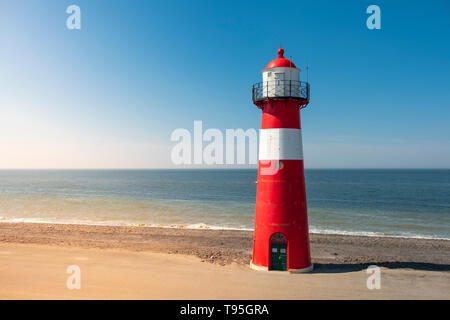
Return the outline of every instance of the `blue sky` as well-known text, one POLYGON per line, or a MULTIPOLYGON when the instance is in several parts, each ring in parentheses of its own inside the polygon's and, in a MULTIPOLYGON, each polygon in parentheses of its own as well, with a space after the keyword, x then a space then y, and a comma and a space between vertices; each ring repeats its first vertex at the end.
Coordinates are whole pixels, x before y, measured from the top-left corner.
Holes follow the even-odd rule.
POLYGON ((200 1, 12 1, 0 0, 0 168, 151 168, 172 167, 170 151, 174 144, 170 139, 171 132, 178 128, 193 129, 193 120, 202 120, 204 128, 260 128, 261 112, 251 103, 251 84, 262 80, 260 71, 274 58, 280 43, 299 68, 310 67, 311 103, 302 113, 302 121, 305 164, 307 168, 450 168, 450 26, 450 5, 448 1, 415 2, 411 1, 200 1), (371 3, 381 7, 381 30, 368 30, 366 9, 371 3), (68 30, 66 7, 76 3, 81 9, 81 30, 68 30))

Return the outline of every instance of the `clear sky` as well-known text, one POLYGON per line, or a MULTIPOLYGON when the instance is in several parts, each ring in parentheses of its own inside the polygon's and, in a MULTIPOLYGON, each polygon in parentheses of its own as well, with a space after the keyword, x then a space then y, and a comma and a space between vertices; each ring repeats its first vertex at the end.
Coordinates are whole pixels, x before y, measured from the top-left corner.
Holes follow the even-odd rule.
POLYGON ((170 141, 172 130, 179 128, 193 129, 193 120, 203 120, 203 128, 260 128, 261 113, 251 102, 251 84, 261 81, 261 71, 275 56, 280 43, 299 68, 310 66, 311 104, 301 113, 306 168, 450 168, 450 1, 180 1, 42 1, 0 0, 0 168, 171 168, 170 151, 175 143, 170 141), (66 7, 76 3, 81 9, 81 30, 66 29, 66 7), (373 3, 381 8, 381 30, 368 30, 366 8, 373 3))

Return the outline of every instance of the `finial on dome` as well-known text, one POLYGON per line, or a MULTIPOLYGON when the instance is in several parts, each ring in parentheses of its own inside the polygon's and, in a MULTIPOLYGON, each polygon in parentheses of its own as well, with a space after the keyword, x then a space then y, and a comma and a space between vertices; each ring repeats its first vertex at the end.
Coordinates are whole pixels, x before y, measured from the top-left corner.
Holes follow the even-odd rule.
POLYGON ((280 43, 280 47, 277 52, 280 58, 283 58, 284 52, 284 48, 283 50, 280 43))

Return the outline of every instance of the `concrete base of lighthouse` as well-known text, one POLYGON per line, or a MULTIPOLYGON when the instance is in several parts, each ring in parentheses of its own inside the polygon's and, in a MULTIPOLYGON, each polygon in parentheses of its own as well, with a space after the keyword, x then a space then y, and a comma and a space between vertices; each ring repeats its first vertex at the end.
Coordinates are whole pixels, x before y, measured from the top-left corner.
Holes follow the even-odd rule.
MULTIPOLYGON (((287 272, 296 274, 297 273, 308 273, 313 271, 313 264, 309 265, 311 266, 305 268, 299 269, 291 269, 287 270, 287 272)), ((250 263, 251 270, 252 269, 258 271, 266 271, 266 272, 270 271, 268 267, 260 266, 253 264, 251 260, 250 263)), ((286 272, 284 271, 278 271, 281 272, 286 272)))
POLYGON ((250 265, 251 269, 258 271, 269 271, 268 267, 266 267, 255 265, 251 262, 253 261, 250 261, 250 265))
POLYGON ((308 273, 313 271, 314 266, 312 263, 310 266, 305 268, 299 269, 289 269, 288 272, 293 273, 308 273))

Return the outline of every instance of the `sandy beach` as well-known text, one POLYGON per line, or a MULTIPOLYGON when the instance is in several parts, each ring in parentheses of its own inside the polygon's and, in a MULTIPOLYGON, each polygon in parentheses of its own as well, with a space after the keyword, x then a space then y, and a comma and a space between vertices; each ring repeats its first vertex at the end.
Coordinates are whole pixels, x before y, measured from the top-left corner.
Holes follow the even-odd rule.
POLYGON ((311 234, 312 259, 315 265, 314 272, 309 274, 292 274, 280 272, 256 272, 249 268, 252 246, 252 232, 244 231, 155 228, 23 223, 0 223, 0 299, 450 299, 450 241, 417 239, 364 237, 311 234), (68 290, 65 284, 69 275, 65 272, 69 265, 78 265, 81 271, 81 290, 68 290), (381 266, 381 289, 369 290, 366 285, 368 275, 365 271, 369 265, 381 266))

